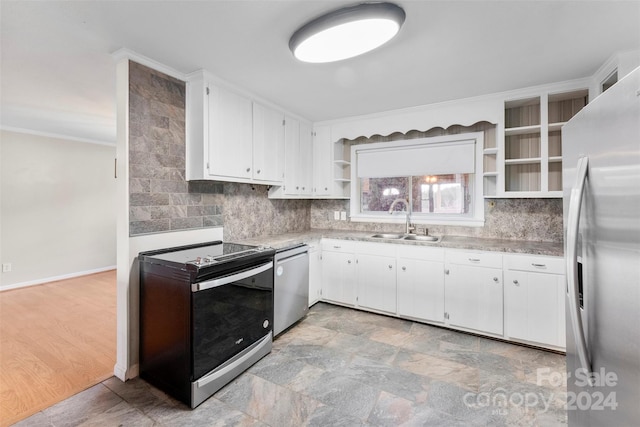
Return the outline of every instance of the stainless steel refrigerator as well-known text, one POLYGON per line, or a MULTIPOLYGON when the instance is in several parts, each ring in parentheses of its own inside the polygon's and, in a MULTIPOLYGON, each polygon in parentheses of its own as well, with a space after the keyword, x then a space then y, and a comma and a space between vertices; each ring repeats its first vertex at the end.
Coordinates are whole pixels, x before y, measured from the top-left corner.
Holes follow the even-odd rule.
POLYGON ((565 251, 567 266, 567 409, 569 426, 637 426, 640 421, 640 67, 591 102, 563 127, 563 176, 565 251))

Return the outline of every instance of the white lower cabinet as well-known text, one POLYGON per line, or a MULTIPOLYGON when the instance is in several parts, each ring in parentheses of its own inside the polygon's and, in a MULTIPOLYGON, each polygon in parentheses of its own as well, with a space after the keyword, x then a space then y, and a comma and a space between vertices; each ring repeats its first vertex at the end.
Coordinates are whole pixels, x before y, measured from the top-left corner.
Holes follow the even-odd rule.
MULTIPOLYGON (((565 286, 564 263, 562 257, 538 256, 481 251, 473 251, 401 244, 362 242, 333 239, 321 239, 321 273, 311 273, 321 278, 321 300, 416 320, 561 350, 565 348, 564 290, 565 286)), ((311 295, 318 286, 310 284, 310 304, 314 303, 311 295)))
POLYGON ((352 242, 329 239, 323 239, 322 244, 322 298, 327 301, 334 302, 346 305, 355 306, 356 302, 356 282, 355 257, 352 242))
POLYGON ((564 348, 566 344, 565 327, 565 279, 563 258, 539 257, 524 255, 506 255, 505 260, 505 286, 504 291, 505 337, 511 339, 522 340, 537 344, 555 347, 564 348))
POLYGON ((321 299, 322 279, 322 271, 320 263, 321 252, 319 249, 319 245, 315 244, 309 244, 309 291, 308 302, 310 307, 321 299))
POLYGON ((502 255, 493 253, 457 251, 446 250, 445 279, 445 308, 448 325, 496 335, 503 335, 503 298, 502 275, 502 255))
POLYGON ((395 246, 382 243, 367 243, 359 242, 356 247, 357 303, 359 307, 395 314, 396 310, 396 267, 395 246), (388 255, 393 252, 393 256, 388 255))
POLYGON ((437 248, 409 247, 402 246, 398 248, 397 271, 397 315, 439 323, 444 323, 444 296, 444 250, 437 248))

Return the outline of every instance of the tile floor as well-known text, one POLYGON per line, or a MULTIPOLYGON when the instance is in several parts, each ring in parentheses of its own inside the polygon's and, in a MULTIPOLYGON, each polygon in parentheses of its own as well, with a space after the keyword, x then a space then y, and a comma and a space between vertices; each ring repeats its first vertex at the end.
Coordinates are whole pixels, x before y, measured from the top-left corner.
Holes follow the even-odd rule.
POLYGON ((452 426, 553 426, 566 424, 565 389, 553 380, 565 372, 565 357, 559 354, 523 347, 413 322, 320 303, 312 308, 306 318, 276 339, 272 352, 193 411, 137 378, 124 383, 112 378, 26 419, 15 426, 69 426, 88 425, 111 426, 452 426))

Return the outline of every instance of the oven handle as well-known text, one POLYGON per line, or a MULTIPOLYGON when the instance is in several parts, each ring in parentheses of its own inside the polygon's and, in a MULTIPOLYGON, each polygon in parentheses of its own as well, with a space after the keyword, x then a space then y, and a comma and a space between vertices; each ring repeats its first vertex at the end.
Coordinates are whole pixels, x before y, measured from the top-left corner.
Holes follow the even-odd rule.
POLYGON ((239 273, 217 279, 192 284, 191 292, 197 292, 221 286, 253 276, 261 273, 273 268, 273 260, 267 263, 259 266, 239 273))

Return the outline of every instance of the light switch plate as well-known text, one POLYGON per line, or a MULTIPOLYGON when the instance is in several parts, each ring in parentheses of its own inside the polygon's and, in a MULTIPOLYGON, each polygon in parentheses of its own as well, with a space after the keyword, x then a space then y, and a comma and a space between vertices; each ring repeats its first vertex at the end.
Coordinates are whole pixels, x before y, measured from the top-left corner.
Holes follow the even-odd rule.
POLYGON ((2 266, 2 272, 11 272, 12 267, 11 263, 3 263, 2 266))
POLYGON ((334 220, 340 220, 340 212, 338 211, 334 211, 334 220))
POLYGON ((341 211, 340 214, 340 219, 344 221, 346 221, 346 211, 341 211))

